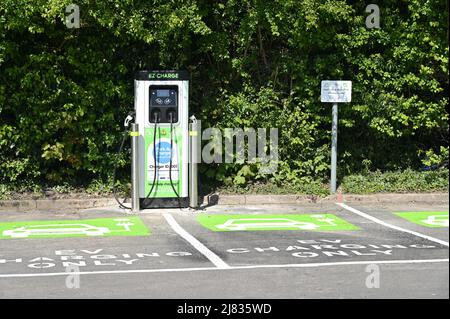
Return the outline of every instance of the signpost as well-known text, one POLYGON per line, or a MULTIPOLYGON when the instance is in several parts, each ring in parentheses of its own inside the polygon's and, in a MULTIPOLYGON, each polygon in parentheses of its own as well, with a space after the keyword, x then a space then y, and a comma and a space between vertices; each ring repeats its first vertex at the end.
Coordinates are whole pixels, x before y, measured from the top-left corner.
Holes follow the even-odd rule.
POLYGON ((321 83, 321 102, 329 103, 333 103, 332 114, 332 137, 331 160, 331 178, 330 189, 331 193, 336 193, 336 179, 337 157, 337 138, 338 116, 338 107, 337 103, 347 103, 351 102, 351 96, 352 82, 348 81, 322 80, 321 83))

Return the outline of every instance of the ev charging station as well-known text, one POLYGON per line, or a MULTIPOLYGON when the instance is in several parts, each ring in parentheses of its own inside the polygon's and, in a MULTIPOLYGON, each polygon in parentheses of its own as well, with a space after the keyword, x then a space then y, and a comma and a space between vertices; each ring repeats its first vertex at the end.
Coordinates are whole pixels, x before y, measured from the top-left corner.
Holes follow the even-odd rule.
POLYGON ((136 132, 131 132, 133 145, 137 147, 137 151, 133 149, 133 156, 132 167, 133 190, 132 203, 139 208, 178 207, 196 206, 197 188, 196 163, 190 164, 190 137, 189 110, 189 74, 185 71, 164 70, 164 71, 138 71, 134 79, 135 98, 134 102, 135 116, 135 126, 136 132), (189 195, 196 197, 189 203, 189 195), (137 141, 133 144, 133 135, 137 141), (189 176, 193 183, 189 184, 189 176))

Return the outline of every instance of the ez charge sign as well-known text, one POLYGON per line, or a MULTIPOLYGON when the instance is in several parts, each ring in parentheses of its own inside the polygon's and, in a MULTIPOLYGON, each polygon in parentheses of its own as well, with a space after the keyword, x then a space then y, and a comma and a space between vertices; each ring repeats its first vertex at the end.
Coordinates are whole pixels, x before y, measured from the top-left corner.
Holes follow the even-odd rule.
POLYGON ((179 78, 179 74, 177 73, 172 73, 166 72, 168 73, 149 73, 149 78, 150 80, 167 79, 173 79, 175 80, 179 78))

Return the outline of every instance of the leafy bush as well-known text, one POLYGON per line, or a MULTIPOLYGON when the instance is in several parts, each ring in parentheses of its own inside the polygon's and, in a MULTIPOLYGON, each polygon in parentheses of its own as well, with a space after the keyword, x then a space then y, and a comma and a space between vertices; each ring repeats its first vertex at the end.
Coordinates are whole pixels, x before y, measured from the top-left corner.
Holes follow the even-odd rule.
POLYGON ((379 171, 374 172, 363 175, 362 174, 346 176, 343 180, 341 185, 343 193, 366 194, 380 192, 416 192, 439 191, 448 191, 449 169, 444 169, 440 170, 419 172, 408 169, 404 171, 390 172, 383 173, 379 171))
POLYGON ((256 164, 223 164, 202 166, 202 174, 225 184, 247 185, 257 181, 277 184, 290 183, 301 185, 306 180, 326 181, 328 172, 331 119, 331 107, 320 102, 320 80, 325 79, 349 79, 353 81, 353 103, 340 105, 339 152, 339 175, 343 176, 369 170, 419 169, 425 157, 432 161, 438 160, 432 154, 442 154, 441 147, 448 150, 448 77, 447 2, 438 0, 383 1, 381 5, 381 29, 367 29, 364 24, 366 3, 359 1, 286 0, 270 1, 257 0, 225 1, 185 0, 181 1, 107 0, 79 0, 81 29, 69 29, 64 25, 65 9, 73 0, 1 0, 0 5, 0 183, 30 184, 35 183, 89 185, 93 180, 105 183, 111 179, 113 164, 117 162, 121 168, 119 178, 129 178, 129 154, 114 155, 120 139, 121 123, 127 112, 133 108, 133 74, 140 69, 187 69, 191 75, 191 111, 208 127, 279 127, 280 170, 269 176, 258 176, 256 164))
POLYGON ((4 200, 9 198, 10 194, 10 192, 7 186, 8 185, 0 184, 0 200, 4 200))

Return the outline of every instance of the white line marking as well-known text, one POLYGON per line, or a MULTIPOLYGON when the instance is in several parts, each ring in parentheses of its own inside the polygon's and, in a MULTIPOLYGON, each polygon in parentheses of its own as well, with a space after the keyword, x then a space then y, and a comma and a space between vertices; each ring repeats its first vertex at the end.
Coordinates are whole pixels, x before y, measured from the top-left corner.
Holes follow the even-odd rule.
POLYGON ((252 269, 275 268, 311 268, 333 266, 363 265, 370 264, 409 264, 432 263, 438 263, 449 262, 449 259, 425 259, 423 260, 389 260, 367 261, 332 262, 324 263, 285 264, 265 265, 235 266, 230 266, 226 268, 210 267, 186 268, 162 269, 151 269, 129 270, 103 271, 70 272, 43 273, 25 274, 0 274, 0 278, 11 278, 34 277, 47 277, 58 276, 81 275, 115 274, 147 273, 181 272, 209 271, 232 270, 245 270, 252 269))
POLYGON ((267 268, 309 268, 329 266, 354 265, 377 264, 393 264, 426 263, 449 262, 449 259, 425 259, 423 260, 396 260, 362 261, 336 262, 320 263, 295 264, 268 265, 264 265, 244 266, 232 267, 232 269, 244 269, 267 268))
POLYGON ((226 263, 218 256, 199 241, 180 226, 176 221, 173 216, 167 213, 162 214, 166 220, 173 230, 177 233, 188 242, 197 250, 207 258, 217 267, 223 269, 231 267, 226 263))
POLYGON ((449 243, 443 240, 438 239, 424 234, 413 231, 397 226, 390 224, 372 216, 358 210, 347 205, 343 203, 337 203, 335 204, 345 209, 362 217, 389 228, 414 235, 440 244, 449 247, 449 243))

